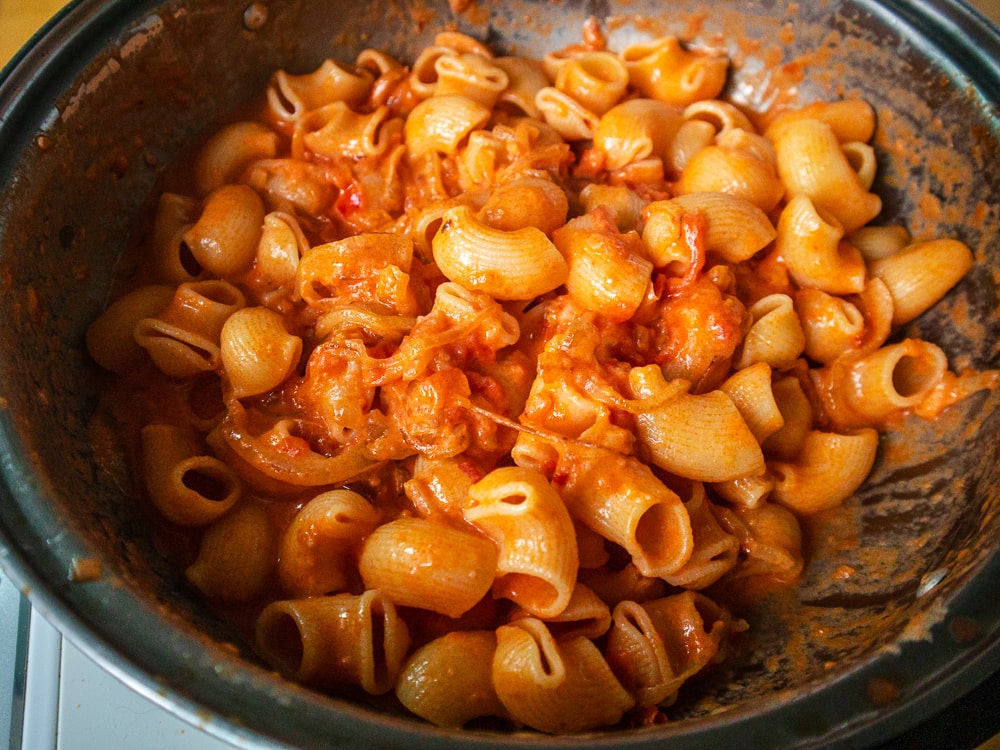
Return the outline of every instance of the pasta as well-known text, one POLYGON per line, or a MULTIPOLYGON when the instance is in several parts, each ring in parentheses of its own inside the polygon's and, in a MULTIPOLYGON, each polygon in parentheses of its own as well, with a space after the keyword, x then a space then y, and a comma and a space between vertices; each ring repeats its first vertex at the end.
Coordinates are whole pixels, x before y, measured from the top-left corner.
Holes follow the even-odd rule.
POLYGON ((541 618, 556 617, 565 611, 574 592, 575 575, 579 565, 575 531, 570 517, 561 498, 540 472, 518 467, 502 467, 492 471, 469 488, 465 518, 482 530, 498 545, 500 554, 496 568, 497 576, 493 585, 494 595, 508 597, 533 614, 541 618))
POLYGON ((158 198, 134 278, 86 332, 90 356, 110 374, 108 392, 134 441, 148 509, 195 591, 253 627, 253 644, 262 660, 289 678, 326 693, 376 695, 452 731, 483 722, 558 734, 658 722, 693 678, 725 660, 746 626, 731 590, 757 583, 793 586, 809 563, 801 522, 849 503, 875 463, 881 434, 905 419, 933 418, 961 398, 1000 383, 998 371, 953 373, 943 349, 900 329, 949 293, 975 263, 972 250, 955 237, 913 236, 904 226, 877 226, 875 108, 859 100, 780 105, 781 111, 751 112, 725 98, 729 58, 664 36, 612 50, 595 22, 578 43, 538 58, 499 54, 459 31, 442 32, 411 64, 370 48, 351 61, 324 60, 312 73, 275 72, 256 108, 208 136, 189 168, 158 198))
POLYGON ((411 641, 409 632, 392 601, 379 592, 370 590, 358 595, 344 594, 275 601, 263 609, 256 625, 256 639, 259 647, 282 673, 301 682, 316 687, 344 684, 357 685, 370 694, 380 695, 392 690, 400 673, 411 641))
POLYGON ((415 714, 439 726, 459 728, 473 719, 485 716, 505 716, 507 711, 497 695, 493 682, 492 665, 498 639, 494 631, 456 631, 445 634, 418 649, 405 664, 395 689, 402 704, 415 714))

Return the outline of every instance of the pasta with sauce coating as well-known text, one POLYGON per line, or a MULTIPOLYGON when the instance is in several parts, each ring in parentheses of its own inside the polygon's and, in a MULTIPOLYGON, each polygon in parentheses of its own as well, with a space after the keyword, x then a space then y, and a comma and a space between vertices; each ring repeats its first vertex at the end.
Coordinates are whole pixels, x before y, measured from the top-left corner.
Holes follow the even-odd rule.
POLYGON ((796 105, 780 96, 770 111, 752 112, 727 95, 728 56, 668 37, 637 38, 616 51, 593 18, 580 41, 537 58, 500 56, 469 34, 444 29, 411 61, 366 48, 351 62, 324 60, 312 71, 276 71, 258 104, 212 134, 151 205, 151 223, 123 292, 86 331, 93 360, 112 374, 106 398, 141 460, 143 507, 196 594, 254 628, 254 646, 281 675, 332 695, 391 695, 412 713, 448 731, 483 723, 559 734, 653 723, 736 647, 745 590, 795 585, 812 554, 802 520, 849 503, 875 464, 880 437, 906 419, 930 419, 976 390, 1000 386, 998 371, 952 373, 943 350, 902 329, 957 285, 976 260, 963 238, 870 223, 880 211, 874 107, 857 99, 796 105))

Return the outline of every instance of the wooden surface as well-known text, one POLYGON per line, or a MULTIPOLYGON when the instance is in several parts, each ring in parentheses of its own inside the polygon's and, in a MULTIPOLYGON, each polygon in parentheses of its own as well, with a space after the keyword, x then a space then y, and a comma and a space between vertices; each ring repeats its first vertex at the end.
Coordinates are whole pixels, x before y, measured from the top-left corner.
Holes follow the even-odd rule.
POLYGON ((65 4, 65 0, 0 0, 0 65, 6 63, 14 54, 31 36, 39 28, 65 4))
MULTIPOLYGON (((0 65, 6 63, 10 58, 30 37, 40 27, 65 4, 65 0, 0 0, 0 65)), ((1000 26, 1000 0, 972 0, 971 4, 1000 26)))

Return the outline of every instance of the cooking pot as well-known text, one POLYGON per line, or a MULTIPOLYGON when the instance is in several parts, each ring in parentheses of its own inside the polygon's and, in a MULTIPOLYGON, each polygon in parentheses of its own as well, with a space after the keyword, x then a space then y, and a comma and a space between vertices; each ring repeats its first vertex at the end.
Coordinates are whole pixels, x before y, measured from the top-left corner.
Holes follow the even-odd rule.
POLYGON ((905 331, 941 344, 956 367, 1000 368, 1000 169, 1000 35, 979 16, 955 0, 784 2, 640 2, 524 0, 474 3, 456 16, 444 0, 395 0, 361 3, 332 0, 82 0, 71 4, 4 69, 0 82, 0 395, 0 564, 40 611, 82 650, 136 690, 202 728, 240 745, 420 747, 802 747, 870 744, 897 734, 938 710, 1000 667, 1000 392, 981 391, 929 423, 913 419, 885 438, 872 477, 845 507, 805 529, 810 558, 801 586, 745 613, 752 626, 745 649, 686 694, 667 725, 562 738, 517 732, 440 730, 383 705, 329 698, 280 679, 189 588, 153 547, 133 500, 136 488, 113 429, 97 407, 101 376, 83 348, 83 333, 126 272, 119 260, 161 174, 194 140, 262 90, 273 71, 310 72, 326 57, 348 60, 368 46, 411 60, 447 23, 506 52, 531 54, 577 42, 586 17, 607 22, 612 49, 651 30, 726 49, 735 63, 726 95, 758 111, 782 96, 808 101, 858 94, 876 107, 882 223, 904 223, 916 234, 957 236, 973 249, 977 266, 943 302, 905 331))

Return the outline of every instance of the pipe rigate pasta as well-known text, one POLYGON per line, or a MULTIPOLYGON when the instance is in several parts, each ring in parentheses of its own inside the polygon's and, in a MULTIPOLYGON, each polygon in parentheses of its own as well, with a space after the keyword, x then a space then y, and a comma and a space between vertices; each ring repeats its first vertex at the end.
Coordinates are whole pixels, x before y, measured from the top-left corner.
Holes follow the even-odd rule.
POLYGON ((493 683, 493 662, 497 641, 494 630, 481 631, 458 631, 447 633, 420 647, 407 661, 403 668, 395 689, 397 697, 408 710, 438 726, 459 728, 473 719, 488 716, 507 716, 507 711, 497 695, 493 683))
POLYGON ((579 563, 575 530, 570 516, 562 499, 543 474, 534 470, 517 467, 502 467, 494 470, 469 488, 464 517, 491 538, 500 547, 493 590, 495 595, 511 599, 522 608, 543 619, 557 616, 566 609, 572 596, 579 563))
POLYGON ((356 685, 371 695, 381 695, 392 690, 401 671, 411 640, 408 628, 391 600, 379 591, 369 590, 359 595, 343 594, 274 601, 264 608, 256 624, 256 641, 267 659, 286 676, 315 687, 349 684, 356 685))
POLYGON ((253 631, 253 646, 283 676, 336 696, 381 695, 448 731, 483 724, 559 734, 669 721, 674 701, 740 647, 746 593, 796 585, 813 552, 802 536, 850 509, 876 458, 881 434, 906 419, 933 419, 959 399, 1000 384, 1000 372, 951 371, 943 350, 901 328, 953 290, 976 260, 963 240, 872 223, 880 211, 875 108, 859 99, 799 104, 780 91, 769 111, 754 111, 728 94, 728 56, 637 29, 626 48, 616 51, 596 18, 589 20, 580 41, 537 57, 499 55, 469 34, 443 29, 412 61, 364 48, 352 63, 325 59, 312 71, 277 71, 257 104, 215 131, 151 201, 149 232, 136 243, 135 274, 87 332, 88 352, 110 375, 104 398, 138 457, 143 507, 166 536, 191 589, 253 631))

